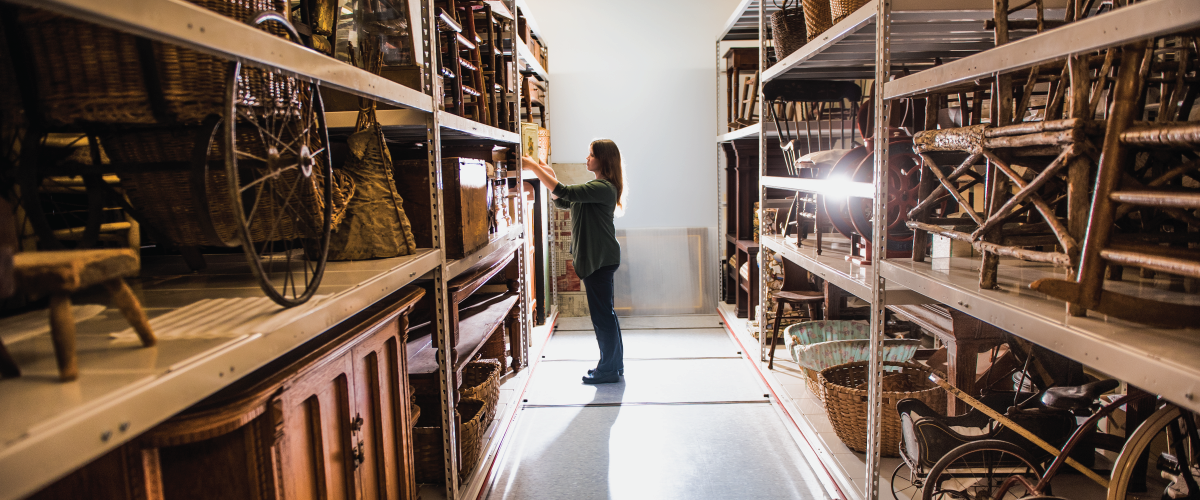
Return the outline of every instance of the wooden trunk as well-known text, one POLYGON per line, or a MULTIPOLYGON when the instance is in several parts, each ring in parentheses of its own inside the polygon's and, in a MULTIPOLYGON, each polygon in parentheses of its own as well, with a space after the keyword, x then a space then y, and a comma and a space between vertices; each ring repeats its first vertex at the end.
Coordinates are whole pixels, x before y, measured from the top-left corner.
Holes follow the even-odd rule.
MULTIPOLYGON (((445 233, 444 251, 449 259, 459 259, 488 244, 489 218, 487 201, 488 189, 488 164, 482 160, 466 158, 444 158, 442 168, 442 186, 445 233)), ((431 212, 432 208, 428 202, 430 182, 426 160, 406 160, 396 162, 397 187, 404 200, 404 208, 412 225, 413 233, 419 248, 432 248, 433 232, 431 212)))
POLYGON ((411 500, 417 499, 412 444, 412 422, 406 351, 407 314, 425 292, 411 285, 359 314, 320 345, 263 368, 32 496, 37 499, 81 498, 98 499, 347 499, 411 500))

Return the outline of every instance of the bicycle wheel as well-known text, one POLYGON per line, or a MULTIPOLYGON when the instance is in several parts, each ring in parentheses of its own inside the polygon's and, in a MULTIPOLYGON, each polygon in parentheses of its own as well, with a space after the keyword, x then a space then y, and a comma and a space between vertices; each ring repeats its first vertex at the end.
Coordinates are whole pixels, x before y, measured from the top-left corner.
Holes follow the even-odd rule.
MULTIPOLYGON (((240 242, 249 264, 266 295, 284 307, 299 305, 312 297, 320 283, 326 263, 332 220, 332 169, 321 97, 317 85, 273 69, 243 66, 238 62, 230 62, 224 123, 224 149, 228 187, 234 215, 240 226, 240 242)), ((294 29, 279 14, 267 12, 257 16, 255 25, 271 21, 282 24, 299 41, 294 29)))
POLYGON ((1154 499, 1200 499, 1200 467, 1197 462, 1200 451, 1200 439, 1197 435, 1197 415, 1170 403, 1157 411, 1132 433, 1114 465, 1107 498, 1111 500, 1154 499))
POLYGON ((920 497, 922 481, 920 477, 915 477, 906 463, 901 462, 894 471, 891 478, 890 484, 894 500, 914 500, 920 497))
MULTIPOLYGON (((938 461, 930 470, 922 489, 922 500, 958 500, 991 499, 996 491, 1010 476, 1020 475, 1035 484, 1041 476, 1043 470, 1027 452, 1010 442, 998 440, 981 440, 967 443, 952 450, 938 461)), ((1026 496, 1030 493, 1019 483, 1008 490, 1004 498, 1018 499, 1026 496)))

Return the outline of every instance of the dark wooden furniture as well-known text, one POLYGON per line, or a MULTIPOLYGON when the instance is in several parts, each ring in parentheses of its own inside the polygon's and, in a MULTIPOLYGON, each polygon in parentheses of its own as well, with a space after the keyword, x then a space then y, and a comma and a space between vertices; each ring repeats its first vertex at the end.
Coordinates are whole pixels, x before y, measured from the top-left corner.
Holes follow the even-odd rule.
POLYGON ((134 328, 144 347, 154 346, 156 341, 148 320, 138 300, 124 281, 124 277, 136 275, 139 269, 139 261, 136 251, 129 249, 96 249, 19 253, 13 256, 13 267, 17 288, 25 293, 40 296, 49 295, 51 331, 60 378, 65 381, 75 380, 79 376, 75 344, 75 320, 71 312, 70 294, 97 285, 102 285, 107 289, 116 305, 134 328))
POLYGON ((773 369, 773 363, 785 304, 791 305, 794 309, 801 305, 806 307, 809 319, 814 320, 822 319, 821 305, 825 302, 826 296, 824 291, 815 290, 808 280, 809 272, 786 259, 780 259, 782 263, 784 282, 780 290, 776 291, 773 298, 776 303, 776 310, 772 332, 769 341, 762 342, 770 351, 768 369, 773 369))
POLYGON ((34 499, 86 498, 95 499, 368 499, 413 500, 417 498, 413 461, 411 400, 407 376, 406 335, 408 313, 425 293, 420 287, 408 286, 323 335, 312 349, 284 356, 34 495, 34 499))
MULTIPOLYGON (((442 164, 442 187, 445 240, 443 247, 449 259, 459 259, 486 245, 489 241, 488 176, 488 164, 482 160, 470 158, 444 158, 442 164)), ((397 189, 404 201, 403 207, 411 225, 419 249, 433 247, 432 206, 428 203, 430 182, 427 160, 404 160, 396 162, 397 189)))
MULTIPOLYGON (((978 394, 977 377, 978 355, 1008 341, 1009 336, 1005 331, 959 311, 940 304, 887 306, 894 312, 903 318, 916 324, 935 336, 947 348, 947 377, 952 384, 967 394, 978 394)), ((960 415, 968 411, 970 407, 950 394, 947 401, 947 416, 960 415)))
POLYGON ((754 305, 759 304, 759 279, 760 273, 757 259, 760 249, 759 244, 748 240, 738 240, 735 245, 736 259, 736 266, 733 270, 736 284, 735 290, 737 317, 749 317, 754 305), (745 276, 741 275, 742 266, 746 266, 747 272, 745 276))
POLYGON ((729 264, 728 275, 723 277, 726 281, 726 303, 736 304, 737 317, 748 318, 752 305, 757 303, 757 266, 755 259, 759 247, 754 240, 753 212, 755 202, 759 201, 758 184, 758 141, 746 139, 722 144, 726 157, 726 198, 727 202, 725 228, 726 250, 725 254, 729 264), (750 279, 743 283, 739 273, 742 265, 750 262, 750 279))
MULTIPOLYGON (((518 370, 527 363, 522 357, 518 282, 517 277, 518 253, 514 251, 471 269, 448 283, 448 298, 451 317, 448 331, 453 347, 450 352, 452 384, 456 389, 463 385, 463 369, 478 355, 500 360, 503 375, 510 368, 518 370), (508 363, 505 351, 511 351, 512 363, 508 363)), ((408 372, 418 403, 427 411, 439 411, 440 399, 437 355, 438 341, 432 333, 432 324, 425 324, 413 330, 407 347, 408 357, 408 372)), ((456 452, 460 458, 464 456, 463 441, 455 442, 456 452)), ((457 389, 451 397, 456 408, 460 398, 457 389)), ((482 422, 485 428, 491 422, 482 422)))
POLYGON ((724 54, 727 95, 727 116, 728 128, 731 131, 756 123, 755 114, 757 91, 758 53, 758 48, 731 48, 724 54))
MULTIPOLYGON (((454 366, 455 386, 461 385, 461 369, 477 354, 489 346, 496 353, 495 346, 485 345, 499 343, 502 349, 506 339, 496 332, 508 333, 508 343, 513 347, 511 368, 518 370, 527 363, 522 357, 519 321, 519 296, 515 280, 506 272, 517 266, 517 253, 513 252, 476 267, 449 282, 448 295, 450 314, 449 336, 454 345, 451 360, 454 366), (503 284, 488 284, 501 279, 503 284)), ((418 394, 437 394, 437 339, 431 335, 432 325, 426 324, 412 330, 408 350, 410 379, 418 394)), ((507 370, 510 366, 505 356, 499 356, 502 366, 507 370)))

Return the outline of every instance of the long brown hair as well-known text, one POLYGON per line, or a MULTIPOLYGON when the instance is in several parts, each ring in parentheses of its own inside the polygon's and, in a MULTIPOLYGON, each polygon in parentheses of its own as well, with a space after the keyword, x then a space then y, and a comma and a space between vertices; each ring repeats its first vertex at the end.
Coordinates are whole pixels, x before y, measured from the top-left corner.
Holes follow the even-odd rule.
POLYGON ((624 166, 619 149, 613 140, 606 139, 596 139, 590 145, 591 155, 599 161, 600 166, 597 172, 600 177, 612 183, 616 188, 618 196, 615 213, 617 217, 623 215, 626 201, 624 175, 624 166))

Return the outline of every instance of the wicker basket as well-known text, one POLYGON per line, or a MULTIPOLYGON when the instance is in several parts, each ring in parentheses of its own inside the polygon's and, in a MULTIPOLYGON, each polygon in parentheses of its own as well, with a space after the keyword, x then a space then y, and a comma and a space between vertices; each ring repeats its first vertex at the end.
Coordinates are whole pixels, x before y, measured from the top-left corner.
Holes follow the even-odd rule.
POLYGON ((786 8, 771 14, 771 20, 772 40, 777 60, 782 60, 808 42, 804 10, 801 8, 786 8))
MULTIPOLYGON (((209 207, 199 207, 194 204, 189 171, 152 170, 128 172, 120 175, 122 185, 134 207, 139 210, 148 223, 169 239, 168 243, 183 246, 222 246, 222 241, 209 241, 201 227, 199 211, 205 210, 209 213, 217 233, 224 241, 238 241, 239 227, 228 193, 228 181, 223 168, 210 168, 206 181, 209 207)), ((187 162, 191 160, 197 134, 204 134, 199 127, 183 129, 155 129, 107 134, 101 138, 104 150, 114 162, 126 164, 147 164, 187 162)), ((319 238, 323 220, 324 198, 320 169, 313 169, 318 174, 302 181, 289 211, 302 217, 300 226, 285 224, 274 228, 273 240, 286 240, 300 237, 319 238)), ((353 181, 340 170, 334 170, 334 226, 339 220, 354 189, 353 181)), ((259 216, 251 226, 251 239, 256 242, 266 241, 272 230, 271 225, 259 216)), ((276 213, 280 208, 279 200, 267 199, 260 200, 259 213, 276 213)), ((280 195, 286 194, 282 186, 291 185, 297 178, 285 174, 271 181, 280 195)), ((239 145, 253 144, 260 139, 244 128, 239 133, 239 145)), ((219 141, 214 141, 209 153, 209 163, 221 161, 219 141)), ((239 162, 240 169, 250 165, 239 162)))
MULTIPOLYGON (((51 124, 63 125, 81 122, 113 124, 159 124, 163 118, 182 124, 198 124, 207 116, 221 109, 225 96, 227 60, 165 43, 147 42, 129 34, 41 10, 21 8, 17 16, 29 51, 12 59, 31 61, 42 111, 51 124), (163 100, 164 117, 156 117, 147 80, 157 81, 163 100)), ((252 20, 259 11, 269 10, 287 13, 286 2, 279 0, 189 0, 195 4, 243 22, 252 20)), ((279 36, 286 36, 282 27, 272 22, 266 29, 279 36)))
POLYGON ((830 7, 830 2, 825 0, 803 0, 803 8, 806 27, 807 40, 811 42, 834 25, 831 20, 830 7))
POLYGON ((501 363, 495 359, 482 359, 468 363, 464 368, 462 375, 462 384, 459 390, 460 396, 464 399, 474 399, 484 402, 484 417, 483 421, 486 426, 495 418, 499 393, 501 368, 501 363))
MULTIPOLYGON (((442 439, 442 431, 438 412, 426 413, 424 421, 419 422, 413 430, 414 451, 416 478, 418 483, 445 483, 445 461, 442 439)), ((463 472, 471 470, 479 460, 482 449, 482 437, 487 425, 482 420, 484 402, 465 398, 460 400, 456 411, 459 422, 458 435, 460 453, 459 474, 460 483, 466 481, 466 476, 463 472)))
MULTIPOLYGON (((866 386, 868 378, 867 362, 855 362, 829 368, 820 372, 820 381, 823 388, 826 412, 839 438, 852 450, 866 453, 868 407, 866 386)), ((882 425, 880 448, 883 457, 896 457, 901 437, 900 418, 895 409, 898 401, 910 398, 919 399, 933 408, 945 408, 947 393, 927 378, 933 373, 944 376, 926 366, 912 363, 884 362, 885 367, 895 367, 894 371, 885 371, 883 392, 882 425)))
POLYGON ((832 23, 835 24, 839 22, 847 16, 860 8, 866 4, 869 0, 830 0, 830 11, 832 23))

